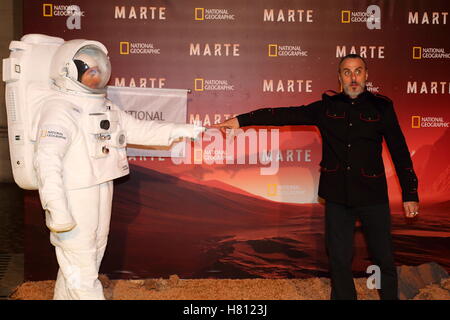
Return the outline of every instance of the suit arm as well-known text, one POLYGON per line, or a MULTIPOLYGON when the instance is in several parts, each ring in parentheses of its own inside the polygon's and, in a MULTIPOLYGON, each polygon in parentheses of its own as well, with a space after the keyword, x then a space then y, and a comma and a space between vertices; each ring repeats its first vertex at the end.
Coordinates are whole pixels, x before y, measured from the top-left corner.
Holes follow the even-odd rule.
POLYGON ((119 113, 121 119, 121 123, 126 131, 128 143, 138 145, 161 146, 167 146, 171 145, 173 141, 179 138, 185 137, 194 139, 202 132, 204 131, 204 128, 191 124, 176 123, 155 121, 150 121, 140 120, 125 112, 116 107, 119 113))

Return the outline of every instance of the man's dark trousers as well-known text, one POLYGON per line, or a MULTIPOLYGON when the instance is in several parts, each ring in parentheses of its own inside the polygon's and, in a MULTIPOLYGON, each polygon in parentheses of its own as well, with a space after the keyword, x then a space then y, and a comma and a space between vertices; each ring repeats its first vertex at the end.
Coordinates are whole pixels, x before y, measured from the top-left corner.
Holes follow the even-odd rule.
POLYGON ((369 253, 374 264, 380 267, 381 273, 381 281, 380 298, 388 300, 398 299, 398 285, 397 274, 393 256, 392 240, 391 235, 391 221, 389 203, 360 207, 349 207, 345 205, 327 201, 325 207, 325 217, 326 225, 325 232, 326 242, 329 258, 332 288, 331 295, 331 299, 343 299, 347 300, 358 299, 353 281, 352 268, 353 248, 354 230, 356 219, 360 219, 367 244, 369 253))

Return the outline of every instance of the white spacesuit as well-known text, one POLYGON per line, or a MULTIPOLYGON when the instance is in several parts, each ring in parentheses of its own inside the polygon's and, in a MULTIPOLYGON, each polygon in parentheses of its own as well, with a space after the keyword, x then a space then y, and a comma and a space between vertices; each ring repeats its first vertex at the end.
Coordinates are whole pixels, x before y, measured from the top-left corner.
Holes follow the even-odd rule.
POLYGON ((35 139, 33 163, 41 202, 46 214, 46 224, 51 231, 50 240, 55 247, 57 259, 60 267, 57 278, 54 299, 104 299, 103 288, 97 276, 106 246, 109 229, 113 188, 113 179, 129 174, 129 168, 126 153, 126 144, 165 146, 182 137, 196 138, 204 129, 193 125, 146 121, 140 121, 122 111, 105 98, 105 87, 110 77, 110 66, 106 48, 98 41, 72 40, 58 45, 50 64, 50 89, 43 87, 36 87, 30 96, 41 96, 39 104, 30 122, 35 139))

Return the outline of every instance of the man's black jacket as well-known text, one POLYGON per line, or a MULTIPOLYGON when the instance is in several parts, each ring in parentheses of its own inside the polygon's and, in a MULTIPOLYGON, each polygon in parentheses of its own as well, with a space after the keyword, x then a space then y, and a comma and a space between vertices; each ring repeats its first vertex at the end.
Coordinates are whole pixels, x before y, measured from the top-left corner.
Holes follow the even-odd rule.
POLYGON ((396 116, 392 103, 388 98, 374 95, 366 90, 353 100, 343 93, 332 96, 324 94, 321 100, 305 106, 296 107, 268 108, 256 110, 237 117, 241 127, 255 125, 313 125, 319 128, 323 140, 322 149, 321 173, 319 185, 319 196, 327 200, 352 206, 364 206, 388 202, 387 184, 382 156, 382 140, 385 139, 397 172, 402 190, 403 201, 418 201, 417 188, 418 184, 407 145, 396 116))

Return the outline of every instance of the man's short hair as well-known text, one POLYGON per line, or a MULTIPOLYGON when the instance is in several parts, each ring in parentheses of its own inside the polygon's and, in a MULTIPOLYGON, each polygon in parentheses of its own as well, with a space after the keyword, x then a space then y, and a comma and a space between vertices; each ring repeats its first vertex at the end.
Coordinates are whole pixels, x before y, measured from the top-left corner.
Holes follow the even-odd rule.
POLYGON ((364 64, 365 69, 367 69, 367 65, 366 62, 360 55, 356 54, 347 54, 346 56, 342 57, 338 65, 338 72, 340 72, 340 67, 343 62, 347 59, 351 58, 353 59, 357 58, 362 60, 364 64))

